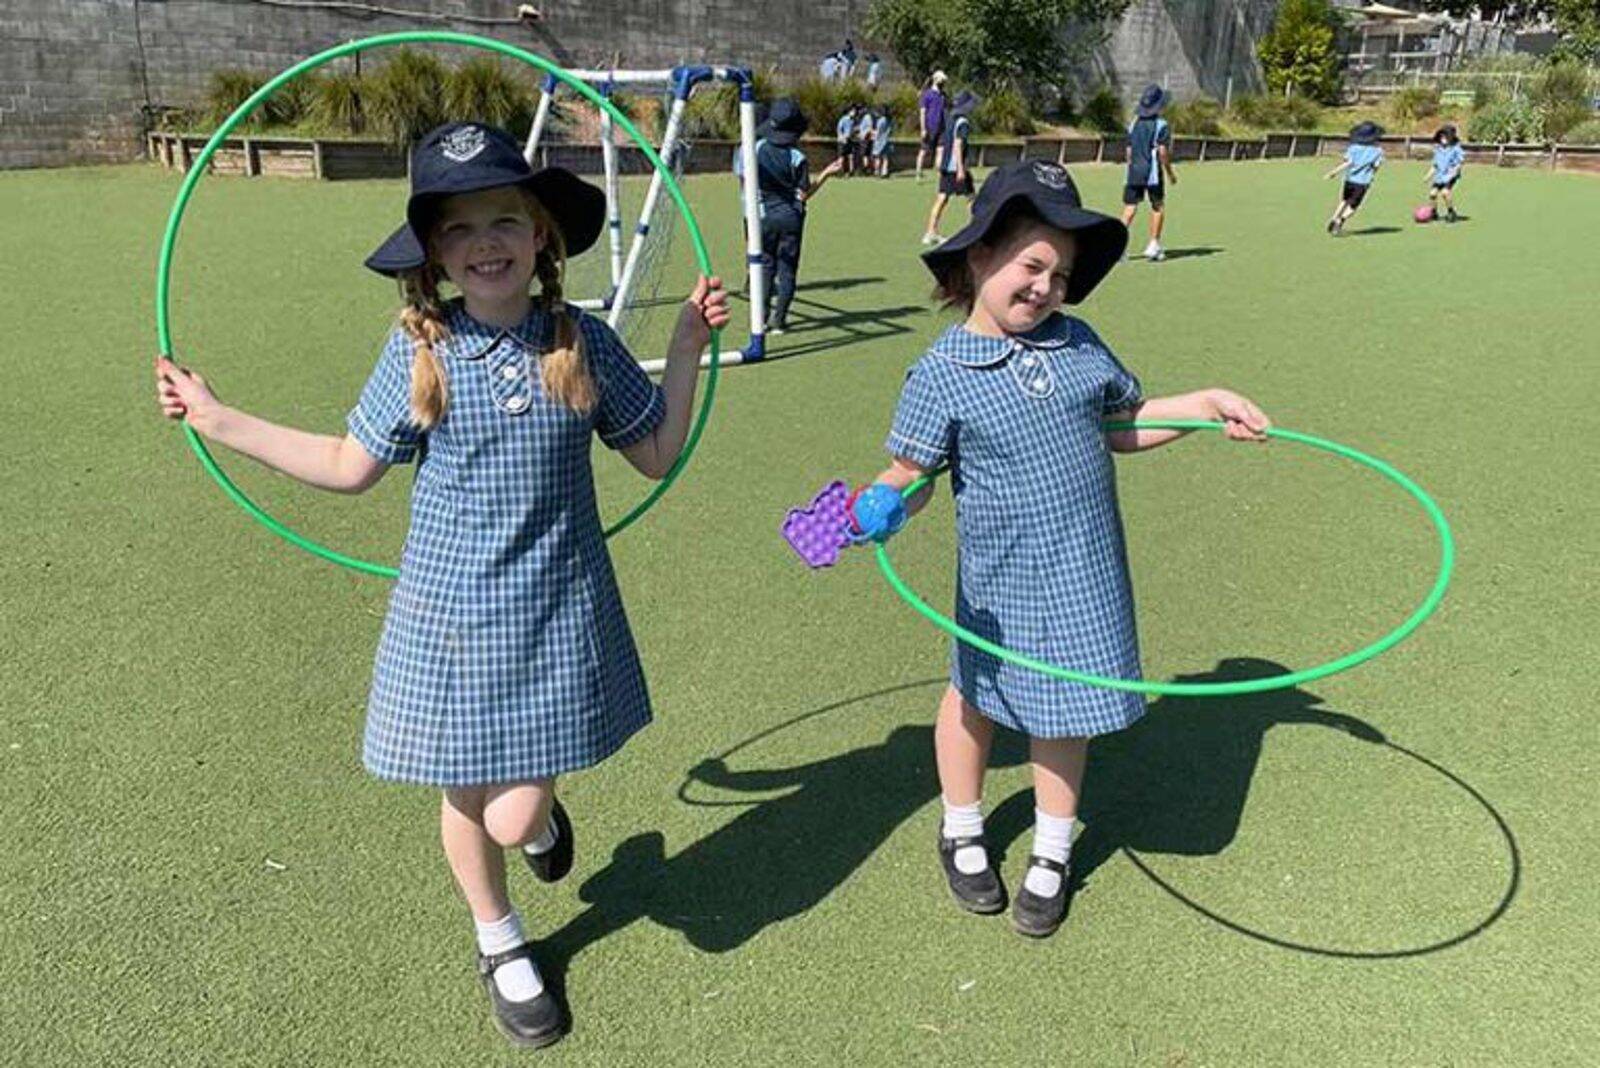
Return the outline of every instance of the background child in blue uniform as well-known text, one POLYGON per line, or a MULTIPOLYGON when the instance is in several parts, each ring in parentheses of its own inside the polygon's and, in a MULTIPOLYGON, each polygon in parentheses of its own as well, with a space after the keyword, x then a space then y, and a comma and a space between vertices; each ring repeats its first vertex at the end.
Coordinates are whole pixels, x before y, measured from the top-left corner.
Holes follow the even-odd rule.
POLYGON ((870 176, 875 173, 875 168, 872 148, 876 119, 875 109, 868 107, 861 107, 856 114, 856 122, 853 134, 853 142, 855 169, 858 173, 870 176))
POLYGON ((971 116, 980 101, 976 94, 968 90, 962 90, 952 103, 944 125, 939 152, 939 189, 935 197, 922 241, 924 245, 937 244, 941 239, 938 233, 939 222, 951 196, 972 196, 973 182, 968 169, 968 153, 971 135, 971 116))
POLYGON ((1345 177, 1340 200, 1327 224, 1328 233, 1336 235, 1341 233, 1345 222, 1354 214, 1365 198, 1385 157, 1379 142, 1383 132, 1380 126, 1370 121, 1363 121, 1351 130, 1350 141, 1341 164, 1325 175, 1325 180, 1344 172, 1345 177))
POLYGON ((782 335, 788 328, 788 313, 795 291, 808 203, 828 180, 844 167, 844 160, 834 159, 814 180, 810 179, 806 156, 797 144, 809 125, 807 118, 793 99, 783 97, 773 104, 755 153, 762 246, 771 281, 766 292, 765 322, 768 335, 782 335))
POLYGON ((1135 121, 1129 128, 1126 150, 1127 171, 1124 190, 1122 220, 1124 226, 1131 226, 1140 201, 1148 196, 1151 209, 1149 240, 1143 254, 1149 260, 1158 261, 1164 258, 1161 236, 1164 224, 1165 188, 1178 182, 1171 160, 1171 127, 1160 115, 1168 97, 1159 85, 1150 85, 1142 92, 1135 121))
POLYGON ((875 173, 882 178, 889 177, 892 121, 888 106, 881 106, 875 118, 873 126, 872 149, 875 173))
POLYGON ((157 392, 164 411, 208 438, 313 486, 352 494, 373 486, 393 464, 417 461, 409 528, 376 659, 364 743, 364 764, 377 778, 441 787, 441 836, 447 860, 476 923, 480 973, 498 1026, 520 1045, 547 1045, 563 1033, 561 1009, 542 981, 507 893, 503 849, 516 849, 542 881, 561 879, 573 865, 573 828, 555 795, 555 776, 600 762, 651 718, 647 690, 599 523, 589 456, 593 434, 649 477, 661 478, 679 455, 688 430, 701 348, 729 316, 719 281, 701 278, 678 320, 662 386, 653 385, 609 327, 561 300, 564 259, 593 245, 604 220, 604 194, 561 168, 531 172, 511 135, 480 124, 456 123, 429 132, 413 151, 407 223, 368 263, 403 278, 408 302, 339 438, 277 426, 219 402, 199 375, 159 359, 157 392), (437 285, 448 279, 460 298, 441 301, 437 285))
MULTIPOLYGON (((851 505, 861 533, 881 541, 905 520, 898 492, 928 472, 948 462, 958 526, 957 622, 987 639, 1050 663, 1129 680, 1140 676, 1133 603, 1111 453, 1146 450, 1181 436, 1178 431, 1103 431, 1102 419, 1222 419, 1230 439, 1261 440, 1269 421, 1251 401, 1219 388, 1151 400, 1086 322, 1060 314, 1060 306, 1083 301, 1126 249, 1127 232, 1117 219, 1084 209, 1064 167, 1026 160, 1001 167, 983 184, 970 225, 924 257, 946 305, 966 313, 965 323, 948 328, 908 373, 887 442, 892 464, 851 505)), ((1145 711, 1140 695, 1059 681, 958 643, 952 649, 951 684, 940 704, 934 742, 944 810, 937 851, 950 888, 961 907, 981 914, 1001 911, 1007 896, 987 853, 980 802, 988 754, 996 723, 1029 737, 1036 809, 1032 856, 1012 909, 1014 926, 1025 935, 1046 936, 1059 926, 1065 906, 1069 850, 1089 737, 1125 728, 1145 711)))
POLYGON ((854 153, 855 133, 860 109, 860 105, 851 105, 840 117, 836 125, 836 137, 838 152, 838 159, 843 162, 842 173, 848 176, 853 174, 855 169, 854 153))
POLYGON ((1459 179, 1464 163, 1465 155, 1454 125, 1446 124, 1436 131, 1433 140, 1435 145, 1429 181, 1430 185, 1429 196, 1434 218, 1438 218, 1438 203, 1441 198, 1446 206, 1445 221, 1454 223, 1458 218, 1454 202, 1454 189, 1459 179))

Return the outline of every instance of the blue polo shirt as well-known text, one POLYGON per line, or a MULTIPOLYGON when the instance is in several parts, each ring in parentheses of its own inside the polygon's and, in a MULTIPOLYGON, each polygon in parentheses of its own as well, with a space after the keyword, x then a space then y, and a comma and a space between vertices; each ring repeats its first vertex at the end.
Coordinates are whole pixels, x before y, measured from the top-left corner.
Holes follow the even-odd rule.
POLYGON ((1372 183, 1379 166, 1385 158, 1382 148, 1377 145, 1352 144, 1347 147, 1344 157, 1349 164, 1345 180, 1352 184, 1366 186, 1372 183))
POLYGON ((1162 184, 1162 172, 1160 167, 1158 151, 1160 147, 1171 147, 1171 130, 1167 121, 1159 117, 1139 118, 1128 129, 1129 157, 1126 184, 1130 186, 1157 186, 1162 184))
POLYGON ((1433 180, 1436 184, 1448 181, 1452 173, 1459 171, 1464 162, 1464 150, 1458 141, 1456 144, 1436 146, 1433 156, 1433 180))

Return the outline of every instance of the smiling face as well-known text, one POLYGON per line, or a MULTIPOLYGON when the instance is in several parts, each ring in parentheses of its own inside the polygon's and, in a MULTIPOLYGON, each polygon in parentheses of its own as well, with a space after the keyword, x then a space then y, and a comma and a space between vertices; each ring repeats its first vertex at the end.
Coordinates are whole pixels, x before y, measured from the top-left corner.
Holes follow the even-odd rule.
POLYGON ((431 256, 465 298, 468 312, 481 319, 513 316, 518 320, 524 315, 536 258, 547 239, 533 218, 522 190, 510 186, 448 197, 442 203, 429 235, 431 256))
POLYGON ((997 245, 976 244, 968 257, 976 292, 968 328, 984 334, 1023 333, 1035 327, 1063 305, 1076 248, 1071 235, 1030 218, 1003 235, 997 245))

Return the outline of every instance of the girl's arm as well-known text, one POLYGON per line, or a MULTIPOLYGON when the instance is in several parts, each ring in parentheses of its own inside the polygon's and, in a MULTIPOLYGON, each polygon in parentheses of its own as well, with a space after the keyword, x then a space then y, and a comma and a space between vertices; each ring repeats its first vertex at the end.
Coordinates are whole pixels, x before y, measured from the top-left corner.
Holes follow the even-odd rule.
POLYGON ((967 172, 965 156, 965 138, 956 138, 953 142, 951 151, 957 161, 957 168, 956 173, 958 182, 964 180, 967 172))
POLYGON ((800 198, 802 202, 807 202, 812 199, 829 178, 839 173, 843 167, 843 160, 835 157, 820 173, 810 185, 809 189, 800 192, 800 198))
POLYGON ((1350 161, 1347 159, 1341 162, 1338 166, 1325 175, 1325 180, 1330 179, 1346 169, 1350 166, 1350 161))
MULTIPOLYGON (((896 456, 892 460, 891 465, 877 476, 872 482, 889 485, 897 491, 902 491, 908 486, 929 473, 929 469, 903 457, 896 456)), ((907 515, 914 515, 922 509, 930 498, 934 487, 931 481, 905 502, 907 515)))
MULTIPOLYGON (((1263 442, 1271 422, 1257 406, 1245 397, 1224 389, 1207 389, 1189 393, 1148 399, 1131 408, 1107 415, 1107 421, 1207 420, 1225 422, 1224 435, 1233 440, 1263 442)), ((1140 429, 1108 431, 1106 435, 1108 446, 1114 452, 1136 452, 1158 447, 1185 435, 1189 431, 1140 429)))
POLYGON ((666 412, 661 421, 650 434, 620 451, 633 467, 648 478, 662 479, 677 460, 688 434, 698 379, 700 354, 709 342, 712 329, 724 327, 730 319, 726 294, 719 279, 701 276, 682 310, 668 350, 662 382, 666 412))
POLYGON ((165 357, 158 357, 155 364, 159 400, 166 417, 183 420, 200 435, 313 487, 344 493, 359 493, 375 485, 390 466, 372 457, 354 437, 316 434, 274 424, 220 403, 199 374, 174 364, 165 357))
POLYGON ((1168 184, 1173 185, 1177 184, 1177 178, 1171 163, 1171 155, 1169 147, 1161 144, 1158 148, 1158 157, 1160 166, 1165 174, 1168 184))

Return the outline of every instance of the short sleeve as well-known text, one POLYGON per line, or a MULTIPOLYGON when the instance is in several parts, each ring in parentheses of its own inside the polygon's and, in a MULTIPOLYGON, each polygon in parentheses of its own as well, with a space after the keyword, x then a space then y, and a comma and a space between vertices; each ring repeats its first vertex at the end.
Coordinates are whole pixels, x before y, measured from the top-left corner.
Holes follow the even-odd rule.
POLYGON ((595 429, 602 442, 609 448, 622 449, 638 442, 655 430, 665 416, 665 398, 662 389, 651 380, 613 330, 600 319, 582 314, 579 321, 586 359, 596 378, 599 395, 595 416, 595 429))
POLYGON ((1124 366, 1094 330, 1080 320, 1076 320, 1076 326, 1081 338, 1106 364, 1110 372, 1102 395, 1102 414, 1108 414, 1126 410, 1139 404, 1143 399, 1142 387, 1138 378, 1124 366))
POLYGON ((797 149, 793 149, 791 157, 795 176, 796 188, 805 192, 810 192, 811 182, 809 175, 809 165, 805 154, 797 149))
POLYGON ((937 382, 935 373, 922 363, 908 370, 885 447, 894 456, 909 460, 924 468, 931 469, 939 466, 947 461, 953 448, 955 423, 952 410, 937 382))
POLYGON ((405 463, 414 459, 423 434, 410 415, 410 385, 413 341, 403 329, 397 328, 391 335, 355 406, 347 416, 347 425, 350 433, 374 459, 387 464, 405 463))
POLYGON ((1170 147, 1172 143, 1172 132, 1170 124, 1162 120, 1158 125, 1156 139, 1159 145, 1170 147))

